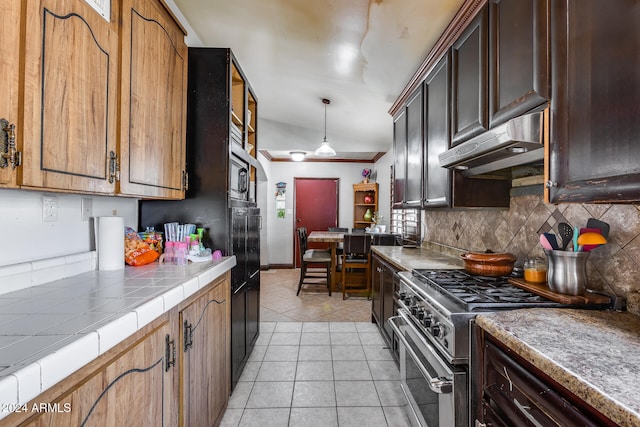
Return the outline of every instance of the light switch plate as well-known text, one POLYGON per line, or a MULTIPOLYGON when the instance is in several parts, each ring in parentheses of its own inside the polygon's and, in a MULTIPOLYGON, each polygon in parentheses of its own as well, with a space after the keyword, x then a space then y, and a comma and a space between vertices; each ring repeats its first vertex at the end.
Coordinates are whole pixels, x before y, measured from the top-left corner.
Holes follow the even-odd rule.
POLYGON ((42 196, 43 218, 43 222, 54 222, 58 220, 58 198, 54 196, 42 196))

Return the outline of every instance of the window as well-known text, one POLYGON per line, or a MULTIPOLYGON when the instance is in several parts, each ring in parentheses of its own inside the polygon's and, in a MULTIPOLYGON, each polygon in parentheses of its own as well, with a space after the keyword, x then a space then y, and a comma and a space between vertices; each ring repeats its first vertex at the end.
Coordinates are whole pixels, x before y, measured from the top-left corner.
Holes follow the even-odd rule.
POLYGON ((391 209, 390 232, 392 233, 402 235, 403 246, 420 246, 421 242, 421 221, 420 210, 416 209, 391 209))

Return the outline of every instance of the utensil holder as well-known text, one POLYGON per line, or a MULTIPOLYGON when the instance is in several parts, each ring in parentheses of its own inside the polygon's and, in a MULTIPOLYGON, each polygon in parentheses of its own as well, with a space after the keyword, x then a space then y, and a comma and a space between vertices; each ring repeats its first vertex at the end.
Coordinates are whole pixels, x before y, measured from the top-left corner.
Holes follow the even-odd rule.
POLYGON ((585 293, 587 284, 586 263, 591 252, 576 252, 557 250, 544 250, 548 260, 547 282, 550 290, 558 293, 570 295, 581 295, 585 293))

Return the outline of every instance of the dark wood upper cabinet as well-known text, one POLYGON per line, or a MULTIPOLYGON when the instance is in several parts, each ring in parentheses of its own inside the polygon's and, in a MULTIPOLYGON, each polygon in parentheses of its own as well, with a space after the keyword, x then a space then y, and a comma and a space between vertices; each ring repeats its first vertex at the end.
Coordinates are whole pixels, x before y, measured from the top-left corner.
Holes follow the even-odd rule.
POLYGON ((549 101, 549 53, 548 16, 549 0, 489 0, 489 127, 494 127, 549 101))
POLYGON ((452 147, 472 137, 480 134, 488 129, 488 104, 487 100, 488 92, 488 14, 486 5, 478 13, 458 39, 452 45, 452 101, 451 105, 452 125, 452 147))
POLYGON ((450 122, 449 118, 450 106, 451 57, 450 53, 446 53, 426 77, 423 88, 425 111, 425 154, 423 160, 425 177, 423 207, 427 209, 446 207, 460 208, 473 207, 508 207, 510 202, 509 195, 511 184, 510 180, 479 179, 465 178, 459 172, 449 170, 440 166, 438 155, 450 147, 450 122))
POLYGON ((405 199, 406 166, 407 152, 407 116, 405 107, 399 112, 394 121, 394 135, 393 139, 394 159, 393 190, 393 198, 392 203, 394 209, 403 208, 403 204, 405 199))
POLYGON ((424 190, 424 204, 425 208, 450 206, 451 184, 451 171, 440 166, 438 155, 449 148, 450 140, 450 117, 449 113, 450 83, 450 54, 446 53, 426 77, 424 85, 425 127, 424 173, 425 177, 424 190))
POLYGON ((423 195, 423 167, 424 125, 423 95, 420 87, 408 102, 406 107, 407 123, 407 132, 406 179, 404 193, 404 207, 409 208, 417 208, 421 207, 423 195))
POLYGON ((551 203, 576 202, 620 202, 640 200, 640 65, 640 0, 551 0, 551 27, 552 87, 550 152, 547 161, 547 197, 551 203))

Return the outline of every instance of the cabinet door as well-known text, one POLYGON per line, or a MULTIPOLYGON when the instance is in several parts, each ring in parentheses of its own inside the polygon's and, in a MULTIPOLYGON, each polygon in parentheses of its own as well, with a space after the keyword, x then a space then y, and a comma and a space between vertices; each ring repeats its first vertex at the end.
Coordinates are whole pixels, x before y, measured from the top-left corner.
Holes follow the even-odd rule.
POLYGON ((551 112, 551 137, 549 158, 547 162, 549 183, 548 200, 553 203, 572 202, 611 202, 640 200, 640 118, 640 50, 638 46, 640 38, 640 3, 636 0, 618 0, 613 2, 604 0, 551 0, 552 99, 551 112))
POLYGON ((195 301, 181 312, 180 319, 183 326, 183 373, 182 380, 183 400, 183 421, 185 426, 195 426, 214 425, 221 420, 230 390, 228 356, 230 351, 227 340, 229 332, 228 316, 230 304, 228 283, 223 280, 211 290, 195 301))
POLYGON ((452 146, 456 145, 487 130, 488 126, 487 107, 487 87, 488 77, 487 73, 488 45, 488 38, 487 31, 488 27, 487 10, 485 5, 472 21, 460 37, 453 43, 452 51, 452 146))
POLYGON ((260 308, 260 274, 258 270, 253 276, 249 278, 247 285, 246 304, 246 342, 247 354, 251 353, 259 334, 260 308))
POLYGON ((394 156, 393 192, 393 208, 402 208, 406 199, 405 194, 406 172, 407 150, 407 116, 404 108, 399 114, 394 121, 394 138, 393 142, 394 156))
POLYGON ((183 185, 183 174, 185 170, 187 53, 183 32, 158 0, 123 0, 122 61, 121 95, 122 99, 121 124, 121 172, 119 193, 130 195, 179 199, 184 198, 183 185))
POLYGON ((490 60, 489 71, 489 126, 493 127, 530 110, 546 102, 549 98, 548 25, 548 0, 491 0, 489 4, 489 56, 490 60))
MULTIPOLYGON (((171 329, 168 323, 164 323, 124 352, 103 369, 90 376, 71 392, 52 404, 58 409, 52 412, 44 412, 35 419, 31 419, 26 425, 33 426, 145 426, 178 425, 178 414, 177 401, 178 391, 175 365, 166 370, 166 356, 167 338, 173 339, 170 335, 171 329)), ((170 344, 169 358, 173 359, 173 348, 170 344)))
MULTIPOLYGON (((2 96, 0 96, 0 118, 6 121, 0 127, 0 138, 5 138, 6 144, 6 132, 4 128, 10 124, 18 126, 18 97, 20 40, 21 0, 5 0, 0 3, 0 59, 0 76, 2 76, 2 96)), ((16 187, 16 169, 0 158, 0 187, 16 187)))
POLYGON ((378 257, 374 255, 372 262, 372 290, 371 294, 372 306, 372 321, 376 321, 381 328, 382 326, 382 292, 381 287, 382 281, 381 277, 382 267, 378 257))
POLYGON ((25 39, 24 54, 24 121, 20 129, 23 148, 22 186, 110 194, 114 192, 115 184, 109 180, 108 160, 110 152, 116 150, 118 54, 118 27, 119 15, 118 2, 111 2, 111 16, 108 22, 83 0, 42 0, 26 2, 26 28, 29 33, 25 39))
POLYGON ((382 305, 383 311, 382 315, 383 327, 387 336, 391 338, 393 335, 393 331, 388 321, 389 318, 395 315, 396 309, 393 298, 394 294, 394 273, 395 271, 386 265, 382 265, 381 280, 382 298, 383 300, 382 305))
POLYGON ((246 337, 247 333, 246 324, 247 296, 247 291, 246 286, 234 291, 232 289, 231 304, 231 379, 233 388, 238 381, 242 373, 248 354, 246 344, 246 337))
POLYGON ((406 166, 406 176, 404 194, 405 201, 404 206, 408 208, 421 207, 421 203, 423 196, 423 154, 424 134, 423 125, 424 121, 423 108, 423 96, 421 87, 408 102, 406 107, 407 121, 407 143, 406 166))
POLYGON ((451 182, 451 173, 448 169, 441 167, 438 156, 449 148, 450 142, 449 100, 450 76, 450 55, 446 53, 426 78, 424 86, 425 113, 426 117, 425 134, 425 155, 424 159, 425 177, 425 208, 450 206, 451 182))

